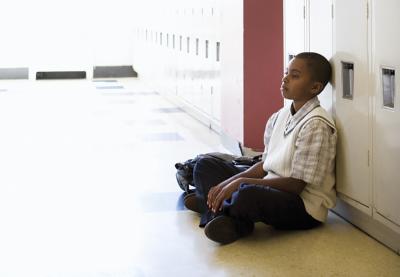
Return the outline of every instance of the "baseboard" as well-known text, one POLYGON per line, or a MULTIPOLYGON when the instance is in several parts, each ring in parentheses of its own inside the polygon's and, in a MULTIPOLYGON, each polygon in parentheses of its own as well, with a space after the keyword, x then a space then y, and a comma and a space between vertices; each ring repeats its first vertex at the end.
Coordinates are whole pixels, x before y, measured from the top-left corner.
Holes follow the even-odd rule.
POLYGON ((400 234, 395 232, 393 230, 364 212, 361 211, 339 198, 338 197, 336 207, 332 211, 350 223, 354 225, 369 235, 393 250, 400 255, 400 234))

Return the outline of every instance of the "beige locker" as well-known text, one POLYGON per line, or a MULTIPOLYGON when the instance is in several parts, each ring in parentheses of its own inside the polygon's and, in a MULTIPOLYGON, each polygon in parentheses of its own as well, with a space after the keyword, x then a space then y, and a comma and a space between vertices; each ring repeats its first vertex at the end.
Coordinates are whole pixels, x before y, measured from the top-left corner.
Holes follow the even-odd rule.
MULTIPOLYGON (((329 60, 332 55, 332 26, 331 5, 331 1, 307 0, 302 1, 296 0, 286 0, 284 5, 285 35, 285 66, 287 66, 291 58, 299 52, 308 51, 317 52, 323 55, 329 60)), ((319 97, 321 104, 328 112, 332 113, 333 102, 332 87, 329 83, 319 97)), ((285 101, 286 104, 291 101, 285 101)))
POLYGON ((369 214, 371 201, 370 192, 371 188, 370 183, 369 152, 370 139, 369 124, 370 113, 369 92, 368 31, 367 0, 334 0, 333 5, 333 52, 334 74, 335 118, 339 136, 337 150, 337 190, 349 203, 369 214))
POLYGON ((284 36, 285 40, 284 45, 285 49, 284 50, 285 55, 284 59, 286 68, 291 58, 298 53, 306 50, 306 20, 305 22, 306 14, 306 0, 285 0, 284 5, 284 36))
MULTIPOLYGON (((306 28, 307 30, 306 19, 306 0, 285 0, 284 3, 284 69, 285 71, 291 59, 298 53, 306 51, 308 45, 306 45, 307 39, 307 35, 306 28)), ((292 101, 284 99, 284 105, 288 105, 292 101)))
POLYGON ((398 13, 400 10, 400 1, 396 0, 375 0, 373 3, 373 55, 374 59, 373 63, 374 89, 374 98, 375 102, 374 109, 373 134, 374 211, 376 211, 375 217, 381 217, 392 227, 400 232, 400 172, 399 168, 400 162, 400 145, 399 141, 400 131, 400 102, 399 98, 400 88, 400 55, 399 51, 400 37, 400 20, 398 13))
MULTIPOLYGON (((328 59, 332 58, 332 8, 331 1, 308 0, 308 19, 309 47, 309 51, 316 52, 320 53, 328 59)), ((321 106, 325 108, 332 115, 333 105, 333 99, 332 88, 331 84, 328 84, 318 97, 321 103, 321 106)))

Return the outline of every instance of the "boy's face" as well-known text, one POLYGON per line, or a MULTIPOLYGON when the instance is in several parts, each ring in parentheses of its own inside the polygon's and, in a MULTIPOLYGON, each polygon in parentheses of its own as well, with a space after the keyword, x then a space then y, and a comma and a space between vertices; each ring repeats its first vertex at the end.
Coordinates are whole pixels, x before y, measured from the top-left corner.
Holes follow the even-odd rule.
POLYGON ((305 60, 297 58, 294 58, 290 63, 282 79, 281 92, 284 98, 289 99, 296 101, 307 101, 318 94, 319 90, 319 85, 320 83, 313 81, 312 77, 307 67, 305 60))

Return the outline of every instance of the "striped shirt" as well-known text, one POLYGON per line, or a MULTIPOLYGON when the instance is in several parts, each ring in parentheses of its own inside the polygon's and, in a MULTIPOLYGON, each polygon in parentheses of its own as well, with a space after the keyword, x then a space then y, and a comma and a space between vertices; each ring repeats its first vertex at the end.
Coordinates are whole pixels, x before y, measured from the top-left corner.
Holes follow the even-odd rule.
MULTIPOLYGON (((317 185, 322 185, 328 169, 329 165, 335 157, 336 153, 336 147, 337 135, 329 125, 322 120, 312 119, 304 125, 300 131, 296 140, 290 175, 291 177, 302 180, 307 183, 311 183, 317 185)), ((320 105, 318 98, 314 97, 299 109, 296 113, 291 105, 291 114, 286 122, 285 133, 289 132, 311 111, 316 107, 320 105)), ((276 120, 279 114, 279 111, 271 116, 267 123, 264 135, 264 139, 265 149, 263 155, 263 162, 268 154, 268 146, 276 120)))

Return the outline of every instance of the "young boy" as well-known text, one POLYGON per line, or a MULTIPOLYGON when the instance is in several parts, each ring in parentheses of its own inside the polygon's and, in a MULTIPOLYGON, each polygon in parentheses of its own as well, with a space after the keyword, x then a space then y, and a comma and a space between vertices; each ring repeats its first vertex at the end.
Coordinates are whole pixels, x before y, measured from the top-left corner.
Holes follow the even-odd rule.
POLYGON ((265 149, 262 161, 243 172, 231 164, 207 158, 198 161, 193 172, 196 189, 196 194, 190 194, 184 199, 187 208, 201 213, 200 227, 205 227, 205 234, 209 239, 224 244, 230 243, 252 232, 255 222, 263 222, 279 229, 308 229, 316 227, 326 220, 328 209, 334 207, 336 199, 334 170, 337 138, 334 122, 320 105, 317 96, 329 81, 331 74, 331 66, 325 58, 317 53, 305 52, 297 55, 291 62, 282 80, 281 91, 284 98, 292 100, 291 105, 283 108, 271 116, 267 123, 264 138, 265 149))

